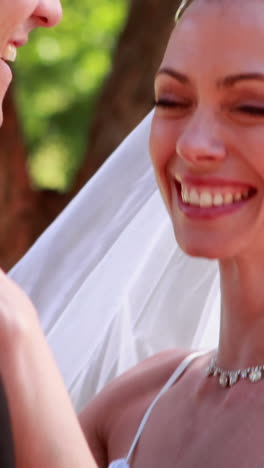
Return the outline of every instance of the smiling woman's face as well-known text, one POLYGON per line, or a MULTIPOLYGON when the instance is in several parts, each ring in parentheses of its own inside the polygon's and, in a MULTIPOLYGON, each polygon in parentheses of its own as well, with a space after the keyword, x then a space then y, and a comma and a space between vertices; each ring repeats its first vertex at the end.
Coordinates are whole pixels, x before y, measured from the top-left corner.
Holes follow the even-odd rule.
POLYGON ((189 254, 211 258, 225 258, 240 255, 253 249, 264 250, 264 46, 264 2, 260 0, 214 0, 194 0, 183 16, 173 32, 160 69, 155 80, 155 95, 157 106, 153 120, 150 144, 153 163, 160 188, 171 216, 177 240, 183 249, 189 254))
POLYGON ((11 70, 6 62, 15 60, 16 54, 16 49, 26 43, 30 32, 37 27, 41 26, 46 27, 50 27, 55 25, 60 21, 61 15, 61 11, 60 0, 0 0, 0 106, 1 110, 0 115, 0 125, 2 122, 2 107, 3 99, 5 95, 12 78, 11 70))

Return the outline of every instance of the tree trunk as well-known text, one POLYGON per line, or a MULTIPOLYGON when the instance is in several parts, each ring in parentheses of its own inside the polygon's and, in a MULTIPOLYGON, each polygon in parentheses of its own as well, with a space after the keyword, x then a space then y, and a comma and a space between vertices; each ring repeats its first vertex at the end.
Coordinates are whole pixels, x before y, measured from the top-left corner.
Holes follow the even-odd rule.
POLYGON ((4 108, 4 123, 0 131, 0 214, 1 218, 0 229, 0 267, 6 271, 13 266, 16 262, 28 249, 40 234, 57 215, 70 199, 70 195, 61 195, 51 191, 37 191, 32 188, 28 174, 27 167, 27 153, 19 123, 14 102, 12 88, 10 88, 5 99, 4 108))
POLYGON ((6 97, 4 105, 4 124, 0 131, 0 211, 1 215, 0 232, 0 264, 3 269, 8 269, 24 253, 26 248, 30 245, 34 237, 35 224, 34 221, 34 214, 36 207, 37 194, 31 188, 26 168, 26 150, 20 129, 16 112, 11 88, 6 97))
POLYGON ((96 108, 96 113, 90 134, 88 147, 84 162, 77 181, 77 188, 81 187, 94 173, 111 153, 128 134, 152 108, 154 99, 153 88, 154 75, 158 68, 170 33, 174 24, 174 18, 179 1, 171 0, 132 0, 126 26, 120 38, 113 60, 112 72, 106 82, 96 108))

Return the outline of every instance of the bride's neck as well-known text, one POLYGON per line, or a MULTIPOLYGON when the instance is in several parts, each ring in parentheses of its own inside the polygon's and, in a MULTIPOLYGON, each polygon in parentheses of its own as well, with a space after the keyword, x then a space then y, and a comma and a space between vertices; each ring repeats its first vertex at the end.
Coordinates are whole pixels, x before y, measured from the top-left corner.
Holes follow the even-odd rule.
POLYGON ((222 295, 221 312, 221 320, 220 335, 218 357, 218 363, 221 367, 232 368, 243 368, 264 363, 264 297, 263 262, 257 261, 249 258, 247 259, 233 259, 220 262, 221 290, 222 295))

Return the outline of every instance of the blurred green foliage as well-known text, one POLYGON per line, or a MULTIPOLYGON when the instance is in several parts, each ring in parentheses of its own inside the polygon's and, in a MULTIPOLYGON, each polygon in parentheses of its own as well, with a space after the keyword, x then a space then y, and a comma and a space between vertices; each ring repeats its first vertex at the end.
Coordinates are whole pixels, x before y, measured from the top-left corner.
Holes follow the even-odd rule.
POLYGON ((31 40, 27 46, 19 51, 16 67, 16 100, 28 149, 29 159, 29 169, 35 186, 63 191, 67 190, 80 164, 89 140, 89 129, 93 116, 97 96, 106 74, 110 71, 112 53, 126 17, 128 6, 127 0, 63 0, 64 15, 61 24, 53 29, 41 29, 32 33, 31 40))

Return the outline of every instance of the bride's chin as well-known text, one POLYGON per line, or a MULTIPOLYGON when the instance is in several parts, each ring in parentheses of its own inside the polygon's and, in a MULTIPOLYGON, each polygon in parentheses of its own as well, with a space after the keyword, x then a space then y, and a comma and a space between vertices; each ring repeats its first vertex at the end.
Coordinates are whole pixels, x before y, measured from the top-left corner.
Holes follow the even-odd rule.
POLYGON ((186 254, 191 257, 198 258, 202 258, 210 260, 219 260, 224 259, 233 255, 233 252, 230 252, 230 249, 223 248, 223 244, 217 245, 213 238, 205 240, 205 239, 200 242, 199 243, 198 239, 182 237, 175 234, 176 240, 181 250, 186 254))
POLYGON ((185 246, 183 247, 180 245, 181 250, 187 255, 194 258, 201 258, 211 260, 218 260, 222 258, 217 253, 212 250, 206 249, 196 246, 185 246))

